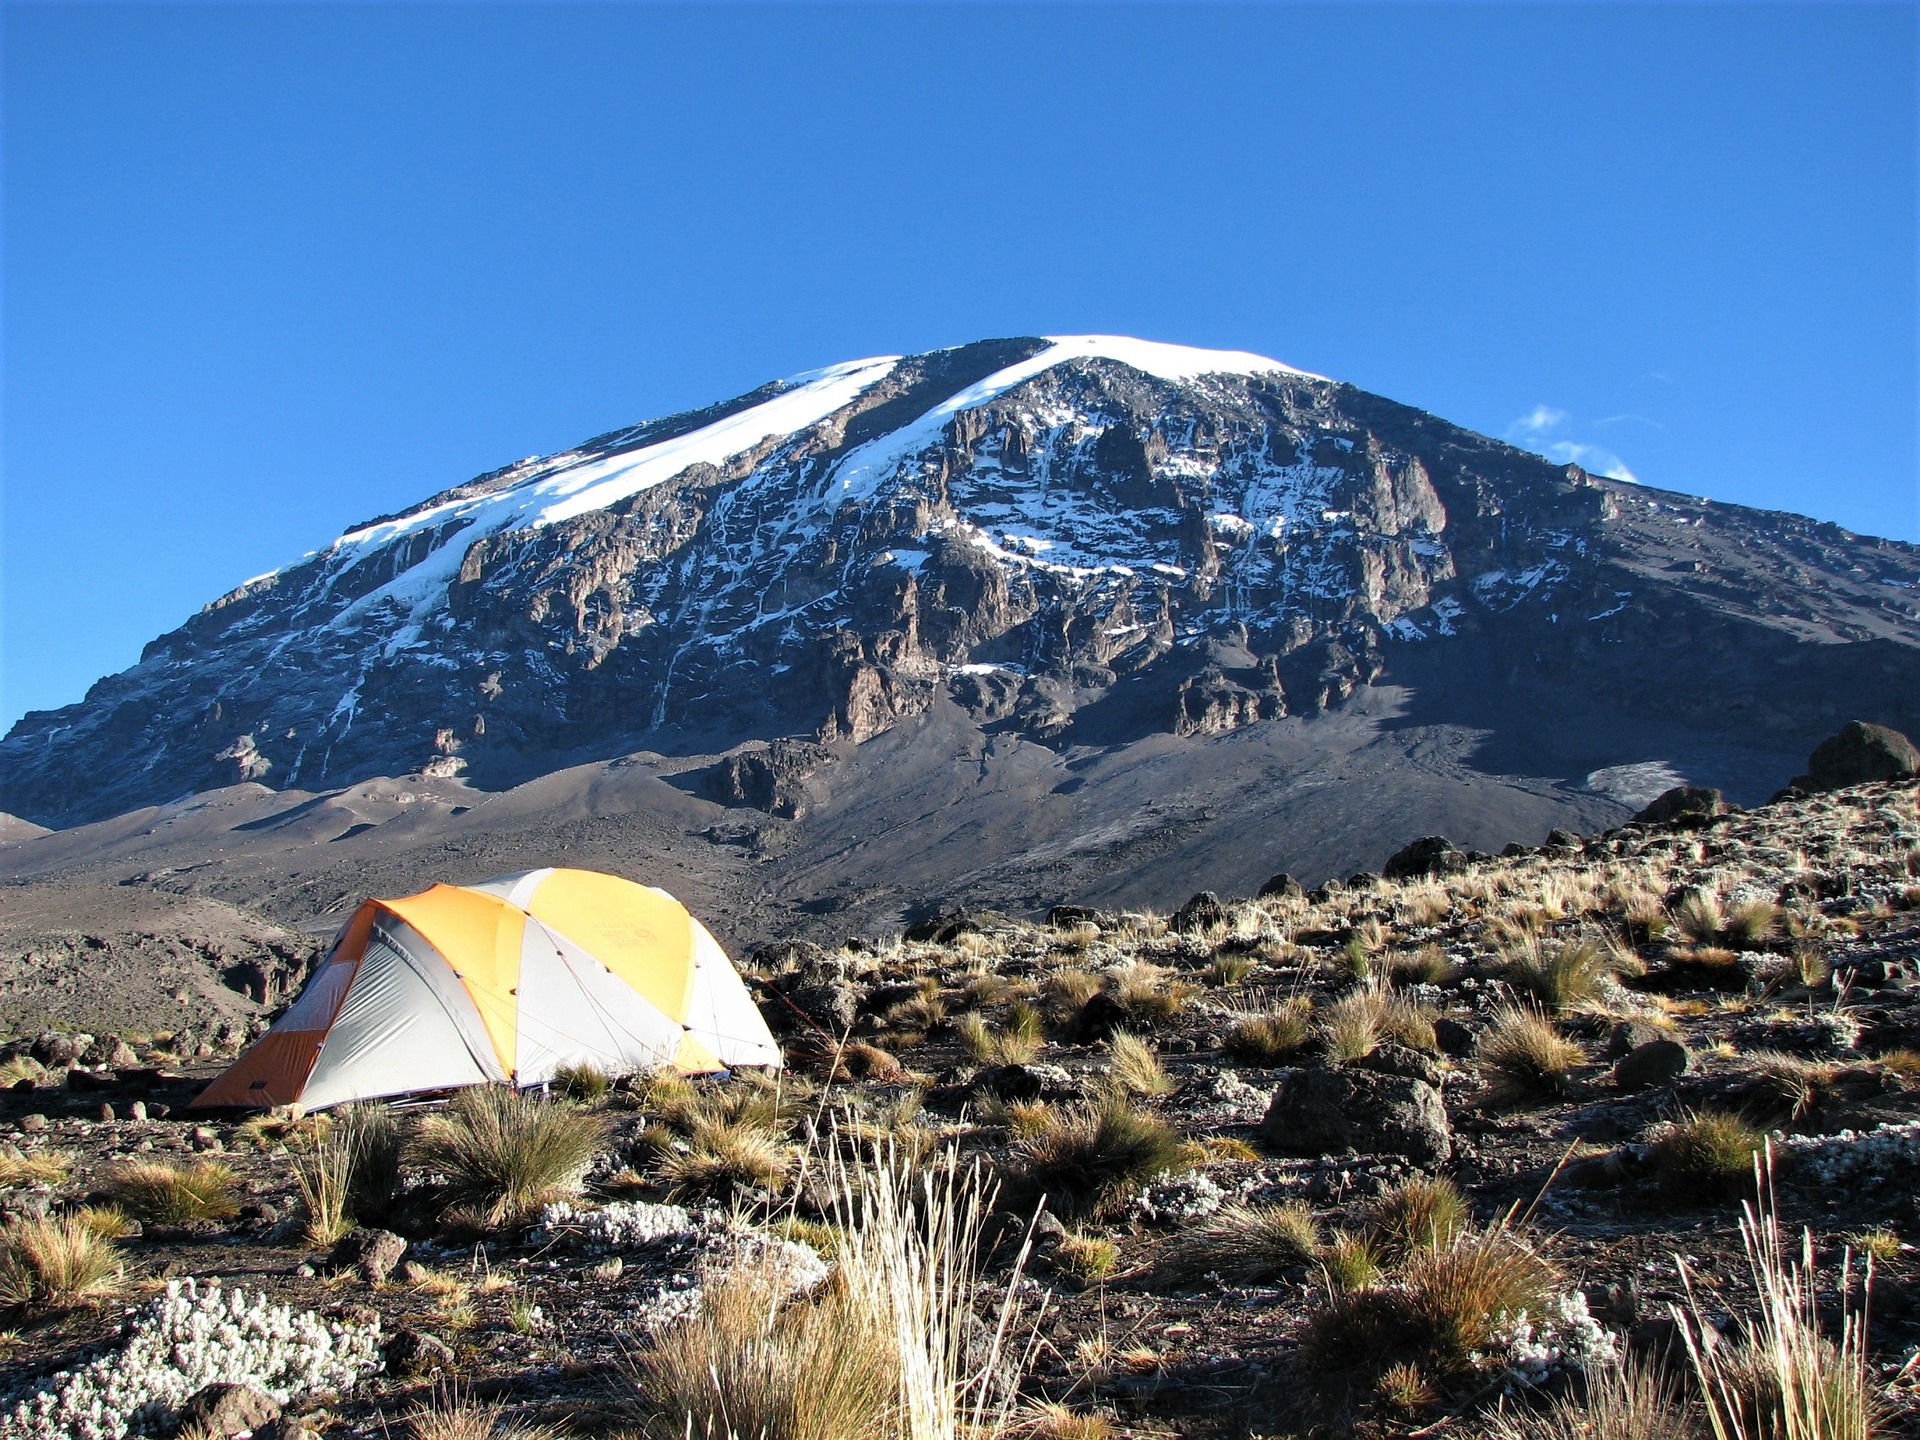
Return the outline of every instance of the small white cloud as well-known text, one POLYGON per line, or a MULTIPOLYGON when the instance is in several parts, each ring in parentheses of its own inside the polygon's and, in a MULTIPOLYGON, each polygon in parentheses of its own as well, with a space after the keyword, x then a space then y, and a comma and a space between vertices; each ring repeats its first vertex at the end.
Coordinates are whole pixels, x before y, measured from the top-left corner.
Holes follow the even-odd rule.
POLYGON ((1510 431, 1528 436, 1545 437, 1565 424, 1569 417, 1567 412, 1542 404, 1511 424, 1510 431))
POLYGON ((1539 404, 1509 425, 1505 439, 1563 464, 1576 464, 1591 473, 1637 484, 1637 478, 1618 455, 1604 447, 1568 438, 1565 433, 1574 418, 1567 412, 1544 404, 1539 404))

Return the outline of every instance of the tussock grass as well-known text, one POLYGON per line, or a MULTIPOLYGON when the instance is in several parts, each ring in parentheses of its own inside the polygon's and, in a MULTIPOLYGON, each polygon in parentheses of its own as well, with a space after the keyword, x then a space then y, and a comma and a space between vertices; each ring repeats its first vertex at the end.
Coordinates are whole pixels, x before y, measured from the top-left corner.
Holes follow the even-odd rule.
POLYGON ((330 1115, 331 1123, 319 1131, 311 1147, 296 1158, 294 1167, 307 1243, 319 1248, 330 1247, 358 1223, 375 1223, 385 1218, 399 1190, 405 1137, 395 1114, 384 1104, 360 1103, 340 1107, 330 1115))
POLYGON ((975 1062, 985 1064, 1030 1064, 1037 1058, 1044 1045, 1041 1013, 1023 1000, 1010 1005, 1002 1023, 993 1026, 978 1012, 963 1013, 953 1028, 963 1048, 975 1062))
POLYGON ((109 1177, 107 1192, 126 1213, 146 1225, 172 1226, 230 1219, 239 1211, 240 1179, 228 1164, 203 1158, 183 1165, 151 1160, 124 1161, 109 1177))
POLYGON ((1017 1413, 1007 1434, 1029 1440, 1111 1440, 1116 1433, 1112 1419, 1096 1411, 1075 1410, 1062 1402, 1040 1401, 1023 1406, 1017 1413))
POLYGON ((1321 1246, 1320 1229, 1311 1207, 1299 1201, 1253 1206, 1226 1205, 1180 1239, 1170 1257, 1174 1271, 1195 1276, 1215 1272, 1257 1283, 1275 1280, 1315 1260, 1321 1246))
POLYGON ((1369 1235, 1336 1228, 1318 1255, 1322 1278, 1330 1293, 1345 1294, 1362 1290, 1375 1284, 1383 1274, 1382 1258, 1369 1235))
POLYGON ((1369 1055, 1379 1043, 1386 1006, 1385 993, 1364 984, 1334 1001, 1319 1012, 1315 1029, 1328 1059, 1334 1063, 1349 1063, 1369 1055))
POLYGON ((1016 1263, 995 1323, 982 1336, 973 1309, 982 1226, 992 1201, 978 1170, 961 1172, 951 1155, 918 1178, 885 1162, 854 1173, 831 1161, 825 1180, 840 1233, 836 1274, 816 1295, 789 1296, 785 1270, 765 1259, 743 1265, 708 1283, 700 1313, 664 1332, 635 1364, 637 1389, 650 1414, 649 1433, 680 1440, 950 1440, 1004 1433, 1009 1427, 1019 1383, 1020 1358, 1006 1353, 1021 1266, 1016 1263))
POLYGON ((1488 1440, 1684 1440, 1695 1432, 1692 1418, 1670 1377, 1653 1364, 1630 1358, 1610 1364, 1589 1366, 1585 1373, 1584 1394, 1573 1390, 1556 1396, 1538 1409, 1504 1405, 1489 1419, 1488 1440))
POLYGON ((56 1187, 66 1184, 71 1175, 73 1158, 70 1152, 42 1150, 38 1151, 24 1151, 14 1146, 0 1146, 0 1189, 37 1185, 56 1187))
POLYGON ((1782 1052, 1762 1051, 1750 1055, 1750 1070, 1743 1089, 1755 1109, 1767 1119, 1790 1122, 1800 1120, 1820 1102, 1843 1068, 1835 1062, 1818 1060, 1782 1052))
POLYGON ((1141 1183, 1181 1161, 1182 1146, 1172 1130, 1160 1119, 1133 1109, 1123 1096, 1109 1093, 1084 1106, 1050 1112, 1034 1132, 1021 1138, 1017 1146, 1024 1184, 1046 1196, 1051 1209, 1070 1216, 1104 1214, 1129 1197, 1141 1183))
POLYGON ((1710 889, 1696 888, 1686 892, 1672 908, 1670 914, 1670 929, 1696 945, 1708 944, 1720 938, 1726 925, 1726 913, 1717 894, 1710 889))
POLYGON ((1182 1011, 1196 989, 1192 984, 1174 977, 1163 967, 1135 959, 1112 968, 1107 973, 1106 989, 1131 1023, 1142 1028, 1150 1028, 1170 1022, 1182 1011))
POLYGON ((1751 1183, 1756 1156, 1765 1146, 1765 1137, 1742 1117, 1728 1113, 1704 1110, 1687 1112, 1663 1128, 1651 1144, 1653 1164, 1658 1181, 1670 1196, 1680 1199, 1725 1195, 1751 1183))
POLYGON ((482 1403, 448 1394, 436 1398, 436 1403, 414 1409, 407 1417, 407 1433, 411 1440, 561 1440, 561 1432, 553 1427, 512 1417, 497 1403, 482 1403))
POLYGON ((1599 995, 1604 981, 1614 973, 1616 957, 1610 946, 1589 936, 1556 942, 1536 936, 1503 952, 1502 976, 1513 989, 1533 1000, 1552 1014, 1574 1005, 1592 1001, 1599 995))
POLYGON ((1417 1177, 1401 1183, 1372 1204, 1366 1212, 1366 1229, 1385 1258, 1395 1263, 1416 1252, 1448 1248, 1469 1226, 1471 1215, 1465 1199, 1453 1182, 1443 1177, 1417 1177))
POLYGON ((1485 1231, 1461 1233, 1445 1248, 1418 1252, 1409 1259, 1396 1285, 1371 1285, 1337 1294, 1310 1319, 1302 1340, 1309 1362, 1335 1370, 1365 1369, 1377 1374, 1392 1362, 1410 1361, 1437 1376, 1460 1372, 1489 1347, 1501 1318, 1525 1311, 1537 1314, 1553 1293, 1558 1273, 1532 1244, 1506 1223, 1485 1231))
POLYGON ((1165 1096, 1176 1088, 1175 1082, 1165 1069, 1153 1048, 1142 1039, 1125 1031, 1114 1031, 1107 1041, 1109 1056, 1106 1072, 1107 1083, 1123 1092, 1148 1098, 1165 1096))
POLYGON ((594 1104, 604 1099, 611 1089, 612 1077, 602 1068, 589 1062, 559 1066, 551 1079, 554 1090, 563 1097, 584 1104, 594 1104))
POLYGON ((1311 1003, 1302 996, 1260 1013, 1245 1016, 1233 1022, 1223 1036, 1223 1046, 1227 1054, 1243 1064, 1265 1067, 1273 1066, 1300 1049, 1309 1038, 1311 1003))
POLYGON ((0 1226, 0 1306, 30 1312, 69 1306, 116 1290, 123 1272, 118 1248, 77 1215, 68 1216, 12 1219, 0 1226))
POLYGON ((1056 971, 1047 978, 1042 987, 1042 1003, 1046 1014, 1055 1024, 1070 1024, 1094 995, 1102 988, 1099 977, 1086 969, 1069 968, 1056 971))
POLYGON ((795 1151, 774 1130, 753 1120, 696 1119, 683 1148, 665 1152, 656 1167, 658 1178, 677 1194, 725 1196, 737 1187, 778 1193, 784 1189, 796 1163, 795 1151))
POLYGON ((1867 1440, 1879 1430, 1884 1408, 1867 1355, 1866 1293, 1871 1287, 1871 1261, 1857 1297, 1849 1257, 1843 1260, 1836 1286, 1844 1307, 1836 1336, 1823 1332, 1819 1303, 1824 1284, 1815 1264, 1811 1232, 1802 1230, 1797 1258, 1783 1236, 1771 1194, 1770 1156, 1754 1162, 1757 1199, 1744 1205, 1740 1226, 1758 1313, 1740 1321, 1737 1340, 1710 1339, 1711 1324, 1684 1268, 1688 1305, 1675 1309, 1713 1440, 1867 1440))
POLYGON ((572 1105, 490 1084, 460 1091, 442 1111, 425 1117, 417 1127, 408 1152, 413 1166, 445 1178, 444 1199, 447 1209, 471 1213, 486 1227, 498 1228, 528 1221, 546 1204, 579 1195, 586 1172, 607 1140, 605 1120, 572 1105))
POLYGON ((1240 985, 1255 968, 1255 962, 1250 955, 1221 953, 1213 956, 1207 970, 1209 983, 1218 988, 1231 988, 1240 985))
POLYGON ((1070 1233, 1057 1241, 1053 1258, 1056 1269, 1079 1280, 1092 1282, 1109 1278, 1118 1267, 1119 1251, 1114 1242, 1106 1238, 1082 1233, 1070 1233))
POLYGON ((1536 1012, 1511 1007, 1496 1014, 1491 1025, 1479 1038, 1475 1057, 1478 1070, 1488 1083, 1494 1103, 1507 1104, 1539 1100, 1563 1094, 1573 1069, 1586 1061, 1585 1052, 1536 1012))

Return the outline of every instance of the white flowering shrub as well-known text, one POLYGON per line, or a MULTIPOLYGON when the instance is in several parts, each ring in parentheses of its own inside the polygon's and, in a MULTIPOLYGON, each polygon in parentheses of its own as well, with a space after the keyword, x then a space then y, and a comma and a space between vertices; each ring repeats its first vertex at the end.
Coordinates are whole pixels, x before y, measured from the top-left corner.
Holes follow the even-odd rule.
POLYGON ((1617 1358, 1619 1340, 1590 1314, 1584 1294, 1574 1291, 1559 1296, 1548 1303, 1543 1314, 1535 1319, 1524 1312, 1503 1322, 1496 1334, 1505 1347, 1505 1361, 1509 1377, 1521 1386, 1532 1387, 1568 1369, 1582 1370, 1617 1358))
POLYGON ((189 1280, 169 1282, 166 1293, 133 1316, 119 1348, 85 1365, 51 1376, 0 1416, 0 1440, 110 1440, 169 1432, 179 1406, 206 1385, 217 1382, 248 1384, 284 1403, 300 1393, 351 1388, 363 1372, 380 1365, 378 1320, 363 1324, 330 1320, 269 1302, 265 1296, 189 1280))
POLYGON ((1920 1121, 1881 1124, 1869 1133, 1844 1130, 1832 1135, 1816 1136, 1775 1135, 1771 1143, 1782 1162, 1824 1184, 1861 1179, 1870 1184, 1885 1183, 1897 1168, 1911 1167, 1920 1160, 1920 1121))
POLYGON ((1222 1188, 1202 1172, 1194 1170, 1179 1174, 1164 1176, 1152 1182, 1135 1200, 1133 1208, 1136 1215, 1149 1222, 1174 1223, 1205 1218, 1219 1209, 1226 1198, 1222 1188))
POLYGON ((588 1248, 622 1250, 642 1248, 656 1243, 685 1241, 697 1238, 702 1228, 687 1209, 677 1205, 640 1202, 615 1202, 602 1207, 578 1207, 561 1201, 544 1207, 536 1238, 544 1242, 560 1241, 588 1248))

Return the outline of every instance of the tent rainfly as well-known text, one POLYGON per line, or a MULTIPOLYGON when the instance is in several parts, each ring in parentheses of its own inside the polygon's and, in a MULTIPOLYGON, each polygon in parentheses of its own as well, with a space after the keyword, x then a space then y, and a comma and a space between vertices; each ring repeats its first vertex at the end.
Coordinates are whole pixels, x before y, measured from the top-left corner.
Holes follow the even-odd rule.
POLYGON ((489 1083, 539 1084, 567 1065, 590 1064, 615 1073, 667 1067, 694 1074, 741 1065, 780 1066, 782 1056, 740 977, 710 932, 668 893, 607 874, 550 867, 467 886, 440 884, 403 899, 368 899, 357 909, 300 995, 275 1025, 193 1102, 197 1108, 297 1105, 310 1111, 354 1101, 489 1083))

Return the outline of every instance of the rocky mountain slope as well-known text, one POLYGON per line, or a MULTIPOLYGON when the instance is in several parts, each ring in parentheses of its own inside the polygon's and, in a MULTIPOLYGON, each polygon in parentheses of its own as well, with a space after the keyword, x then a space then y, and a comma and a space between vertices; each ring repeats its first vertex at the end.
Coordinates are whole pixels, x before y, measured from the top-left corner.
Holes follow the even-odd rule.
MULTIPOLYGON (((1249 355, 1080 336, 989 341, 910 358, 853 362, 775 384, 723 405, 614 432, 558 456, 523 461, 356 528, 328 547, 219 599, 73 707, 26 716, 0 745, 0 807, 38 824, 68 826, 241 781, 318 792, 382 775, 460 776, 487 790, 633 751, 718 754, 777 736, 864 742, 950 701, 984 734, 1036 742, 1057 753, 1232 731, 1337 709, 1383 681, 1456 694, 1453 719, 1491 731, 1495 748, 1549 713, 1601 707, 1705 741, 1755 734, 1794 754, 1853 714, 1909 729, 1920 721, 1920 551, 1799 518, 1690 499, 1565 469, 1402 405, 1249 355)), ((713 775, 707 794, 780 813, 779 788, 819 761, 803 746, 713 775)))

